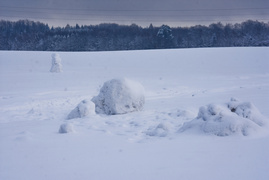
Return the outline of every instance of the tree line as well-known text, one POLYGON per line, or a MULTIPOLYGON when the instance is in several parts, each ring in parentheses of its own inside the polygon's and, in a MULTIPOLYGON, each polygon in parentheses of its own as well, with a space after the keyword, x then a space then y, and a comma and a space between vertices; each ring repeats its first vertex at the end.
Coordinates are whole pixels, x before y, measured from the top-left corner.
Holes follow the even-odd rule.
POLYGON ((151 24, 147 27, 143 28, 135 24, 129 25, 120 25, 112 23, 93 25, 73 26, 67 25, 64 27, 50 27, 46 24, 27 20, 20 20, 15 22, 0 20, 0 50, 20 50, 43 51, 101 51, 124 50, 156 49, 177 48, 217 47, 231 47, 254 46, 269 46, 269 23, 250 20, 240 23, 223 25, 222 23, 215 23, 208 26, 199 25, 191 27, 170 27, 166 25, 159 27, 155 27, 151 24))

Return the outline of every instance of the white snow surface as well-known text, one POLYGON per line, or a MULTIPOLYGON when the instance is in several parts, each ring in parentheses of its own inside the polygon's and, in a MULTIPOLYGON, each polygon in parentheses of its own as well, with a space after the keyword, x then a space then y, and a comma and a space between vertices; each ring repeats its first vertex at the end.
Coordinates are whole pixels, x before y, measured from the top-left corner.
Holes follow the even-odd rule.
MULTIPOLYGON (((269 106, 269 48, 261 47, 257 48, 216 48, 138 51, 98 52, 56 52, 61 56, 64 73, 51 73, 47 70, 51 67, 51 52, 26 52, 0 51, 0 179, 7 180, 25 179, 29 180, 64 179, 70 180, 77 179, 95 179, 102 180, 113 179, 146 180, 150 179, 191 180, 202 179, 236 180, 240 179, 249 180, 257 179, 262 180, 269 179, 269 132, 268 128, 269 106), (103 114, 88 113, 84 116, 67 120, 68 114, 84 100, 89 100, 98 95, 103 83, 114 78, 127 78, 142 84, 145 90, 145 103, 142 110, 130 113, 110 116, 103 114), (184 125, 204 118, 211 122, 210 131, 206 132, 199 128, 192 128, 180 133, 184 125), (238 127, 252 127, 244 131, 225 131, 224 136, 218 136, 215 132, 217 128, 230 127, 230 123, 238 127), (225 120, 224 126, 217 123, 220 117, 225 120), (215 111, 213 117, 209 113, 215 111)), ((196 123, 193 127, 199 127, 196 123)))

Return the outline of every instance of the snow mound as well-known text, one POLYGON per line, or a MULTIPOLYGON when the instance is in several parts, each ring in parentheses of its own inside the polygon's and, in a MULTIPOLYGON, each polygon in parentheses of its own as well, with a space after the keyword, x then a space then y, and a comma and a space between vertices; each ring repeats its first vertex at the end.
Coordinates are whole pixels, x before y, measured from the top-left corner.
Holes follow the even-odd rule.
POLYGON ((262 126, 266 124, 265 118, 263 116, 259 111, 253 104, 249 102, 245 102, 241 103, 241 102, 234 98, 231 98, 231 100, 228 104, 228 107, 231 111, 232 112, 236 113, 238 116, 249 119, 254 122, 260 126, 262 126))
POLYGON ((51 55, 52 59, 52 65, 50 71, 51 72, 59 73, 62 72, 62 68, 61 59, 59 55, 59 54, 54 53, 51 55))
POLYGON ((67 117, 67 119, 81 118, 86 116, 90 114, 95 114, 95 107, 93 103, 93 102, 86 100, 84 100, 80 102, 75 109, 72 110, 67 117))
POLYGON ((158 124, 156 127, 152 128, 149 128, 146 133, 146 135, 150 136, 165 137, 168 135, 170 127, 168 124, 164 123, 162 123, 158 124))
POLYGON ((98 96, 93 97, 92 100, 95 103, 96 113, 103 114, 112 115, 129 113, 134 111, 138 111, 142 110, 145 102, 144 88, 143 87, 140 83, 125 78, 123 79, 113 79, 106 82, 104 84, 100 91, 98 96))
POLYGON ((191 121, 184 123, 182 127, 178 131, 181 132, 188 131, 200 133, 213 134, 219 136, 228 136, 237 134, 238 135, 248 136, 252 134, 256 133, 262 129, 265 125, 267 120, 252 103, 248 102, 241 102, 233 98, 232 98, 230 102, 222 105, 210 104, 206 106, 200 107, 199 112, 197 117, 191 121))
POLYGON ((69 133, 74 132, 74 129, 72 124, 68 123, 65 123, 61 125, 59 129, 59 133, 62 133, 60 134, 65 133, 69 133))

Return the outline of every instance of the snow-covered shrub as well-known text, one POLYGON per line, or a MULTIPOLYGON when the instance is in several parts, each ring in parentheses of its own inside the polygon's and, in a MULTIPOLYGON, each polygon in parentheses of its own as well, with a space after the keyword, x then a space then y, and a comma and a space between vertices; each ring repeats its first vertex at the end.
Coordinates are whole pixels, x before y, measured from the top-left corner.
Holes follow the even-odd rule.
POLYGON ((189 122, 184 123, 182 127, 180 128, 179 132, 188 131, 193 131, 199 133, 213 134, 219 136, 227 136, 235 134, 239 134, 247 136, 256 132, 260 130, 267 120, 258 110, 252 103, 246 102, 240 102, 232 98, 230 102, 222 105, 210 104, 206 106, 200 107, 198 115, 196 118, 189 122))
POLYGON ((231 111, 232 112, 236 113, 238 116, 249 119, 254 122, 260 126, 262 126, 266 124, 265 118, 263 116, 255 106, 250 102, 241 102, 234 98, 231 98, 231 101, 228 103, 228 107, 231 111))
POLYGON ((52 65, 50 71, 51 72, 59 73, 62 72, 62 68, 61 59, 59 55, 60 54, 56 54, 54 53, 51 55, 52 59, 52 65))
POLYGON ((74 132, 73 125, 69 123, 65 123, 61 125, 58 132, 61 133, 67 133, 74 132))
POLYGON ((157 127, 150 128, 146 131, 146 135, 150 136, 165 137, 168 135, 169 131, 170 128, 168 124, 164 123, 161 123, 156 126, 157 127))
POLYGON ((75 109, 72 110, 69 114, 67 118, 68 119, 81 118, 87 116, 89 114, 94 114, 95 112, 95 104, 94 106, 93 102, 86 100, 84 100, 80 102, 75 109))
POLYGON ((131 112, 136 111, 142 110, 145 102, 144 89, 142 85, 140 83, 126 79, 122 79, 113 79, 106 82, 104 84, 100 91, 98 96, 93 97, 92 100, 95 104, 95 108, 97 114, 98 113, 110 115, 123 114, 131 112))

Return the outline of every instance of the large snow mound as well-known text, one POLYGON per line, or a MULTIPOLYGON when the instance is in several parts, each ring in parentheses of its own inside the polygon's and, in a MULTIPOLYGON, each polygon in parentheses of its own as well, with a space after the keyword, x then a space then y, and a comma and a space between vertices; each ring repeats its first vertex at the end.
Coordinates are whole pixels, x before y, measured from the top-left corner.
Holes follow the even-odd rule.
POLYGON ((104 84, 100 91, 98 96, 93 97, 92 100, 95 104, 96 113, 103 114, 112 115, 130 113, 128 112, 138 111, 142 110, 145 102, 144 88, 143 87, 140 83, 125 78, 123 79, 113 79, 106 82, 104 84))
POLYGON ((210 105, 200 107, 198 115, 196 118, 189 122, 184 123, 182 127, 178 130, 180 132, 188 131, 201 133, 212 134, 219 136, 241 135, 246 136, 259 132, 266 125, 268 121, 251 102, 241 102, 231 97, 231 101, 228 103, 220 105, 214 104, 208 104, 210 105))

